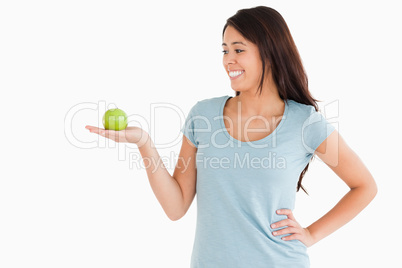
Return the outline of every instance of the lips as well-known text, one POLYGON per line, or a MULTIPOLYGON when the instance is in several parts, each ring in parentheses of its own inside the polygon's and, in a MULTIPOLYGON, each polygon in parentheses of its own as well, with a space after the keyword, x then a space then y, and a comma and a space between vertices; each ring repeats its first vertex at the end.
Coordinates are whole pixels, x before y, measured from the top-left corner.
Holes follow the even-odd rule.
POLYGON ((237 78, 243 74, 244 72, 244 70, 237 70, 233 71, 229 71, 229 75, 232 80, 237 78))

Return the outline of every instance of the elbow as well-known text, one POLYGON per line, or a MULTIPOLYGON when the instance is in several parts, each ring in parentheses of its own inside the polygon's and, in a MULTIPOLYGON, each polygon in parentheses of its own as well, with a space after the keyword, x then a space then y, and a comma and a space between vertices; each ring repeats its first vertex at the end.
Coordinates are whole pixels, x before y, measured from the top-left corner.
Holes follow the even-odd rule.
POLYGON ((372 199, 375 199, 373 198, 377 195, 378 191, 378 188, 376 183, 374 181, 373 183, 372 190, 371 191, 372 195, 372 199))
POLYGON ((184 213, 171 213, 167 214, 168 218, 172 221, 176 221, 180 219, 184 216, 184 213))
POLYGON ((169 216, 168 214, 168 218, 172 221, 176 221, 182 218, 182 216, 169 216))
POLYGON ((364 191, 364 195, 366 198, 368 202, 370 202, 374 199, 378 192, 378 188, 376 182, 373 180, 371 180, 371 182, 364 185, 360 187, 356 187, 359 188, 363 191, 364 191))
POLYGON ((171 213, 166 213, 170 220, 172 221, 176 221, 182 218, 186 214, 188 210, 188 205, 187 207, 182 205, 178 209, 177 207, 171 211, 169 212, 171 213))
POLYGON ((378 192, 378 188, 376 183, 373 177, 371 181, 371 182, 368 186, 368 194, 370 195, 371 199, 372 200, 373 200, 375 196, 376 196, 378 192))

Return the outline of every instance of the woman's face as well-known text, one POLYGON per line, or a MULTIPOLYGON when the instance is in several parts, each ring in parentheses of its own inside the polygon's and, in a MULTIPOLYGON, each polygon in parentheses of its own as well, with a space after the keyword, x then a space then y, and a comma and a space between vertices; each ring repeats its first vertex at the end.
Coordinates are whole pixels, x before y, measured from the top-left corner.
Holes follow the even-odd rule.
POLYGON ((231 81, 231 86, 233 90, 242 92, 245 91, 255 92, 259 85, 262 73, 262 63, 259 52, 258 47, 254 44, 247 40, 232 26, 228 26, 224 32, 223 41, 223 65, 231 81))

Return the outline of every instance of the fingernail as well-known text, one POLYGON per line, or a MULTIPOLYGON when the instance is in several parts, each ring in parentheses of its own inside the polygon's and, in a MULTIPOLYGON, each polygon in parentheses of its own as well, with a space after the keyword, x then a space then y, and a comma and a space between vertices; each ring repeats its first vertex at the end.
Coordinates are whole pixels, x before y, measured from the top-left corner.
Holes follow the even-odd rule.
POLYGON ((272 228, 276 228, 274 227, 277 225, 273 224, 271 226, 272 228))
POLYGON ((277 233, 278 232, 273 232, 273 235, 276 235, 277 233))
POLYGON ((277 213, 281 213, 281 210, 277 210, 277 213))

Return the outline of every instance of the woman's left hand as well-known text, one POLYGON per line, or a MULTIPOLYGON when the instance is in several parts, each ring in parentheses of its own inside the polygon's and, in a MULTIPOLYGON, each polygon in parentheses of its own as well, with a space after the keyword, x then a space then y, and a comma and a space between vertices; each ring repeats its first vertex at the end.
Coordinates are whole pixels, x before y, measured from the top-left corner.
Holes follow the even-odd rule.
POLYGON ((288 227, 273 232, 274 236, 286 234, 292 234, 282 237, 282 240, 289 241, 287 240, 292 240, 296 239, 300 241, 307 247, 309 247, 315 243, 313 238, 308 229, 301 227, 294 217, 292 211, 289 209, 281 209, 277 210, 277 214, 285 215, 289 218, 271 224, 271 229, 276 229, 281 227, 288 226, 288 227))

